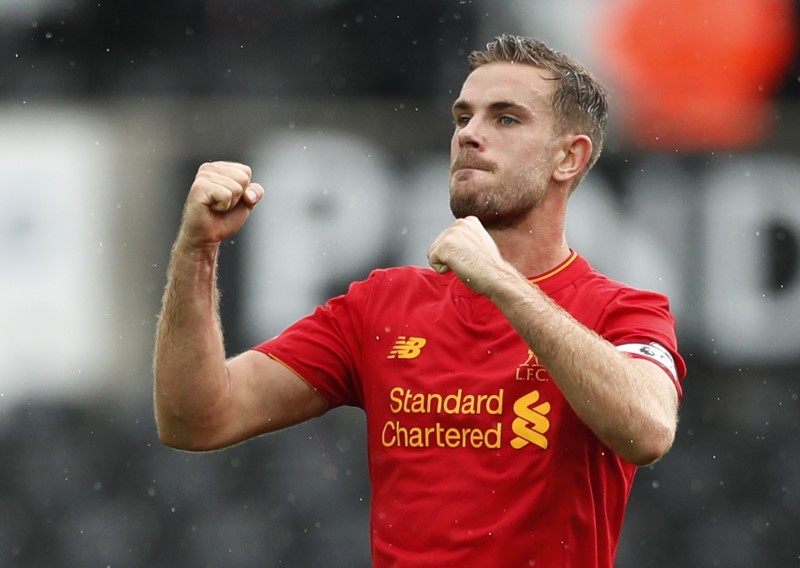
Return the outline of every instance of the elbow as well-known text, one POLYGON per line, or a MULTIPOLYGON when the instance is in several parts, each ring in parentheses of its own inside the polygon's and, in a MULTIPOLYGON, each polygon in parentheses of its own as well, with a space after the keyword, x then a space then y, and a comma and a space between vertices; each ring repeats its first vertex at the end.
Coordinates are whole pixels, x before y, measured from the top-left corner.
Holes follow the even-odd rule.
POLYGON ((157 431, 159 441, 165 446, 174 449, 189 452, 206 452, 220 449, 224 445, 211 442, 209 438, 205 436, 191 435, 183 433, 178 433, 160 428, 157 431))
POLYGON ((159 440, 163 445, 173 449, 191 452, 201 452, 209 449, 199 437, 189 435, 177 428, 169 428, 159 423, 157 427, 157 435, 159 440))
POLYGON ((204 452, 219 449, 222 445, 216 441, 207 428, 201 428, 175 416, 166 416, 162 413, 156 413, 156 433, 161 444, 174 449, 190 452, 204 452))
POLYGON ((192 409, 187 411, 181 404, 176 404, 171 400, 157 391, 154 400, 154 413, 157 438, 162 445, 175 449, 190 452, 203 452, 218 449, 222 446, 220 439, 221 426, 212 413, 200 413, 192 409))
POLYGON ((196 442, 184 436, 177 436, 174 432, 163 429, 159 427, 157 430, 158 440, 165 446, 174 449, 192 452, 197 451, 202 451, 201 446, 196 442))
POLYGON ((674 422, 671 424, 666 421, 652 424, 641 433, 638 440, 634 438, 627 441, 625 452, 620 452, 622 457, 635 466, 640 467, 651 465, 657 462, 667 454, 673 445, 676 429, 674 422))

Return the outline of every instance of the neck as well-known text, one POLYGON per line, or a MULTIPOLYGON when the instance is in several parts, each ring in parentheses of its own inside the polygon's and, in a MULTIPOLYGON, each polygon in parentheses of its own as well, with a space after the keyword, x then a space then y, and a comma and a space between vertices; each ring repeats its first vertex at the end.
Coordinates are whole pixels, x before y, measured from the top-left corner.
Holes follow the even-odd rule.
POLYGON ((533 277, 551 270, 566 260, 571 253, 565 237, 566 195, 556 196, 551 193, 519 224, 511 228, 488 230, 504 259, 510 263, 525 277, 533 277))

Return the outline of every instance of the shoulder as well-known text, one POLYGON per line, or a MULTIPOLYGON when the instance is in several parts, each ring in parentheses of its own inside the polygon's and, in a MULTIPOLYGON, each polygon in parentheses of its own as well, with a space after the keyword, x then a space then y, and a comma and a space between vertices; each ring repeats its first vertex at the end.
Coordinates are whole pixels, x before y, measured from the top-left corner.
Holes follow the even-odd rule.
POLYGON ((448 289, 452 286, 454 276, 450 274, 442 275, 431 269, 413 266, 374 269, 364 280, 353 282, 346 293, 340 300, 350 306, 366 313, 379 313, 396 312, 410 309, 415 306, 441 300, 449 296, 448 289))
POLYGON ((371 272, 365 280, 353 283, 350 288, 374 288, 378 287, 391 288, 396 288, 412 286, 417 287, 439 287, 446 286, 452 280, 451 275, 442 275, 429 268, 413 266, 395 267, 376 269, 371 272))
POLYGON ((658 292, 639 288, 609 277, 582 261, 582 265, 567 285, 552 297, 579 321, 607 338, 612 331, 632 327, 654 328, 664 331, 674 328, 675 324, 667 296, 658 292))
POLYGON ((607 294, 612 306, 625 307, 633 309, 651 307, 657 307, 669 312, 669 299, 665 294, 651 290, 637 287, 609 278, 603 276, 596 286, 602 293, 607 294))
POLYGON ((596 296, 600 296, 610 301, 617 301, 637 303, 641 302, 649 304, 653 303, 659 305, 668 306, 669 302, 667 296, 655 291, 636 287, 630 284, 610 277, 591 266, 586 262, 586 269, 580 278, 576 281, 576 287, 584 289, 596 296))

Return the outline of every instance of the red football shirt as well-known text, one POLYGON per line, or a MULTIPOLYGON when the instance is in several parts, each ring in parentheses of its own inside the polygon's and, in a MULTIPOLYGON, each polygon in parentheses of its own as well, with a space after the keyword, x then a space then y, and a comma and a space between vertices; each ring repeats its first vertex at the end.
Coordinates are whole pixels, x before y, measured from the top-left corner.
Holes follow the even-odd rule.
MULTIPOLYGON (((545 370, 494 303, 470 290, 451 273, 441 275, 429 269, 407 267, 376 271, 276 337, 255 348, 290 367, 328 401, 330 408, 346 404, 363 408, 367 417, 369 464, 372 486, 371 521, 372 554, 375 568, 530 566, 553 568, 612 567, 635 467, 615 455, 579 420, 545 370)), ((647 357, 661 364, 678 389, 686 368, 677 351, 674 321, 664 296, 627 287, 598 273, 581 257, 574 254, 558 268, 531 280, 580 322, 631 355, 647 357)))

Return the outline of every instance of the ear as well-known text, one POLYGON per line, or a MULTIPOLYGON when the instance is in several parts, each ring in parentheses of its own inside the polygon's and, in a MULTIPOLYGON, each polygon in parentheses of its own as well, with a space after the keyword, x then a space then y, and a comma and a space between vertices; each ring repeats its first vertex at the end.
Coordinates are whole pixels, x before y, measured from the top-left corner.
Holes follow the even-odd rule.
POLYGON ((582 134, 580 135, 570 135, 565 137, 559 158, 553 173, 553 177, 556 181, 565 182, 570 182, 580 175, 586 168, 591 156, 593 145, 589 137, 582 134))

